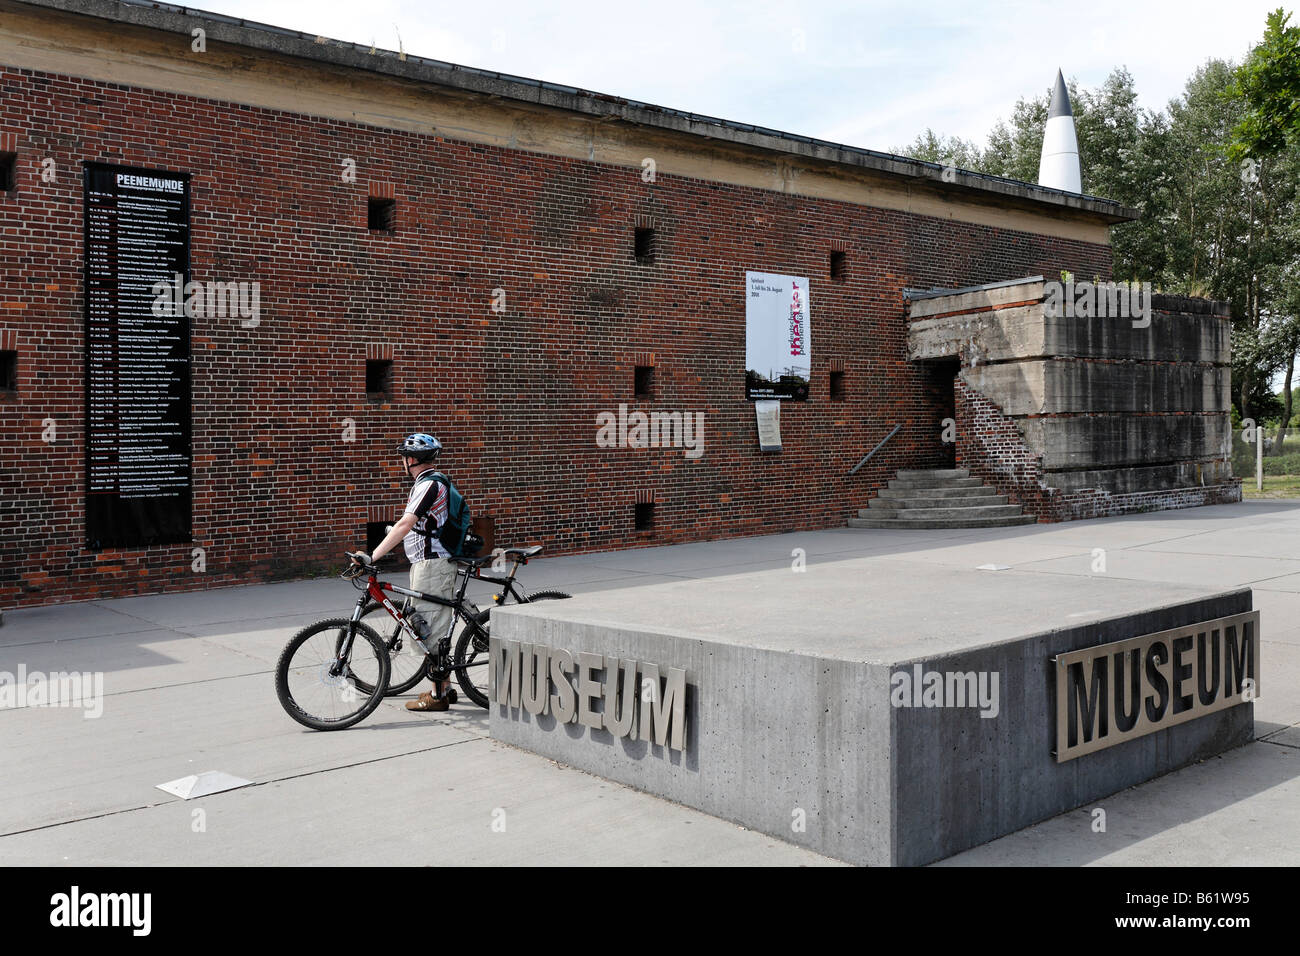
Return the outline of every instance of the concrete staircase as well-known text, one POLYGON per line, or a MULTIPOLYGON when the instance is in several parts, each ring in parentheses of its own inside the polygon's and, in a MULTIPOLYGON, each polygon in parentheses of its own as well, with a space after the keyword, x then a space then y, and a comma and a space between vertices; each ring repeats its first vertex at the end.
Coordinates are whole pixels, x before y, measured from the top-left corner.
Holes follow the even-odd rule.
POLYGON ((1024 515, 1020 505, 1009 504, 1006 496, 996 494, 995 490, 970 474, 968 469, 901 470, 868 506, 848 521, 849 527, 862 528, 952 529, 1014 526, 1036 523, 1034 515, 1024 515))

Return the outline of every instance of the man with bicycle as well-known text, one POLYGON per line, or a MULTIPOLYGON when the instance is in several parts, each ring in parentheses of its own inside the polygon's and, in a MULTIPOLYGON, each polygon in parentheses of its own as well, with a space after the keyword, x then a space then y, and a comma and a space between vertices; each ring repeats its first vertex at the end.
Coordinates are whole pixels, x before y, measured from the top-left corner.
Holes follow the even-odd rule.
MULTIPOLYGON (((353 556, 354 562, 373 564, 401 542, 411 563, 409 587, 413 590, 454 600, 458 567, 439 540, 438 531, 448 517, 448 490, 445 482, 430 479, 420 480, 422 475, 435 469, 435 460, 443 449, 439 440, 425 433, 412 433, 396 447, 408 475, 414 482, 403 514, 371 555, 359 552, 353 556)), ((410 598, 407 617, 427 650, 432 651, 451 625, 453 614, 451 606, 410 598)), ((423 692, 416 701, 407 701, 406 709, 417 711, 445 711, 457 698, 448 681, 436 682, 434 692, 423 692)))

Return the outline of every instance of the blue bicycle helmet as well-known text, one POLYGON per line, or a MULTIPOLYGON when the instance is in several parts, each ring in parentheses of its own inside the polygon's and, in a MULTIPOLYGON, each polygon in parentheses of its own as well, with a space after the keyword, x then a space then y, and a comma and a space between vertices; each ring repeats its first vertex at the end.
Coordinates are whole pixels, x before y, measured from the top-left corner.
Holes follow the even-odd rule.
POLYGON ((413 433, 405 438, 397 447, 398 454, 404 457, 412 458, 421 463, 425 463, 434 460, 441 452, 442 446, 438 439, 426 433, 413 433))

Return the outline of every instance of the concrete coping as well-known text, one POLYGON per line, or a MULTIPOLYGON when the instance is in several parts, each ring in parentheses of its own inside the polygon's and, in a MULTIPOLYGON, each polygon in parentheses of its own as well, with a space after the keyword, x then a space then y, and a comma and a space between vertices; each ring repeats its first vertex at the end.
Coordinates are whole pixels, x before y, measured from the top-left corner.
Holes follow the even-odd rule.
POLYGON ((1025 284, 1045 282, 1043 274, 1029 277, 1006 280, 953 289, 938 288, 929 290, 919 290, 907 288, 903 289, 903 295, 906 300, 913 301, 987 291, 1025 284))
MULTIPOLYGON (((914 320, 958 313, 992 310, 1044 299, 1045 276, 1039 275, 953 289, 935 289, 927 290, 903 289, 903 296, 909 318, 914 320)), ((1211 315, 1225 319, 1231 319, 1230 303, 1203 298, 1153 292, 1151 296, 1152 310, 1161 313, 1179 315, 1211 315)))
POLYGON ((1041 301, 1044 296, 1044 278, 1039 276, 948 291, 937 290, 932 294, 909 297, 906 302, 909 319, 916 320, 957 313, 995 310, 1012 305, 1041 301))
POLYGON ((965 170, 946 173, 942 165, 700 114, 690 113, 559 84, 453 64, 396 51, 378 49, 224 15, 150 0, 11 0, 22 5, 55 10, 167 32, 188 34, 200 24, 211 41, 485 95, 491 98, 553 108, 745 146, 868 170, 892 179, 921 180, 940 192, 977 193, 1052 216, 1113 224, 1139 219, 1140 212, 1117 202, 965 170))

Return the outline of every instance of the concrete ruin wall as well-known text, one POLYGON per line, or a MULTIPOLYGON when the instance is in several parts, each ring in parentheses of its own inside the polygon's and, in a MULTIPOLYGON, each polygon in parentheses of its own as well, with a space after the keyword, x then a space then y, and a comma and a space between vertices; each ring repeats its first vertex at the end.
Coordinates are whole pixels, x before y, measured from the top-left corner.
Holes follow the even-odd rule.
POLYGON ((954 387, 957 429, 956 461, 1043 520, 1055 521, 1240 501, 1240 483, 1230 472, 1229 320, 1226 306, 1199 299, 1153 296, 1149 328, 1128 318, 1060 316, 1045 304, 1043 280, 1031 280, 984 290, 916 299, 909 306, 909 360, 920 362, 959 358, 961 367, 954 387))

